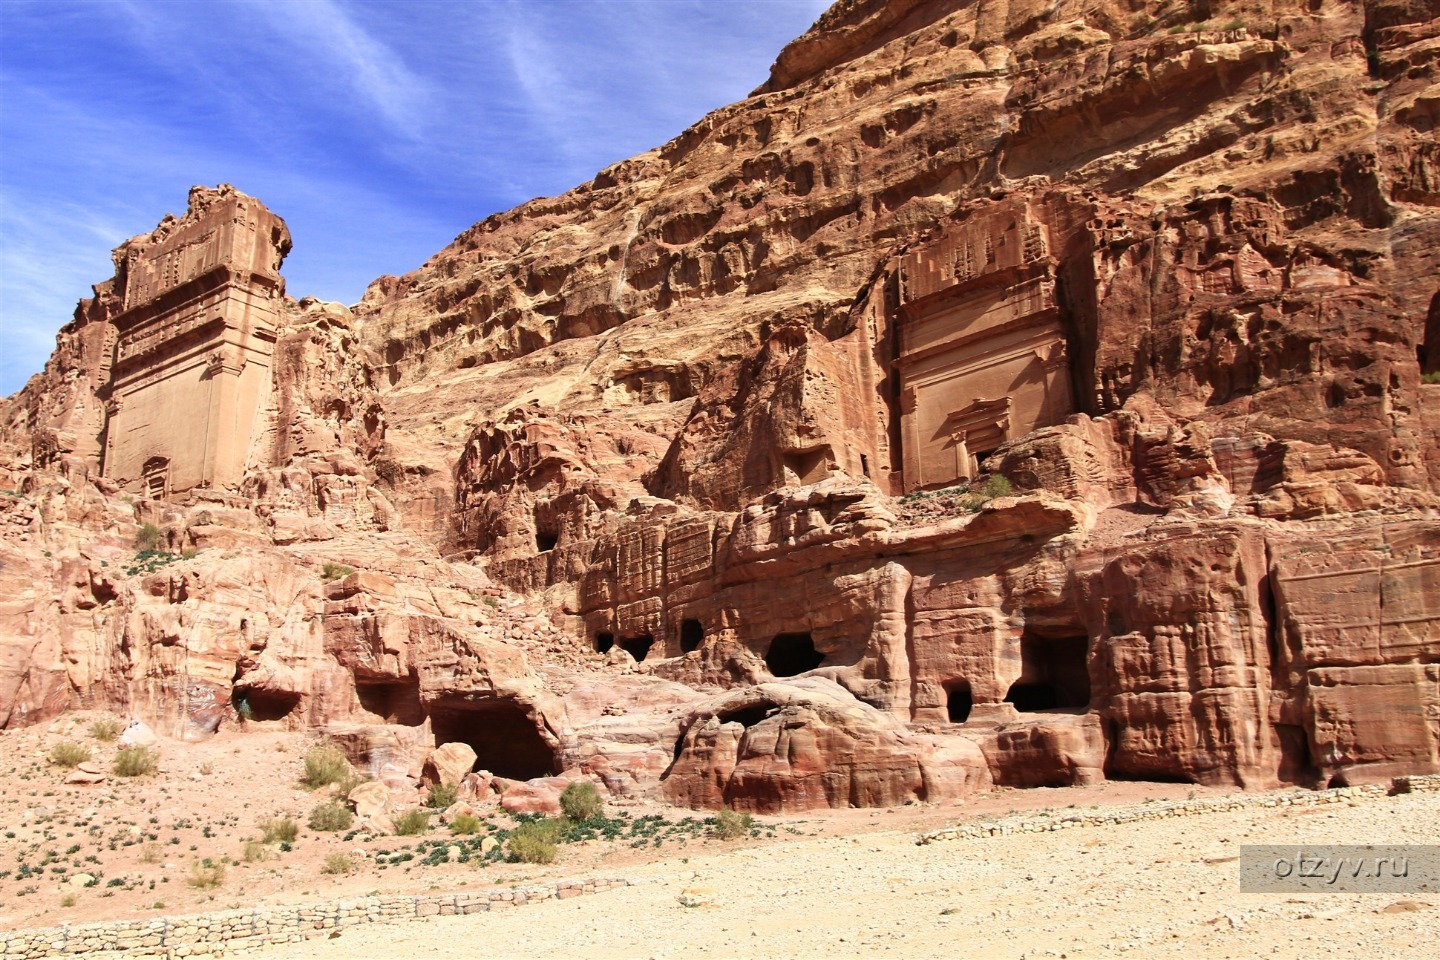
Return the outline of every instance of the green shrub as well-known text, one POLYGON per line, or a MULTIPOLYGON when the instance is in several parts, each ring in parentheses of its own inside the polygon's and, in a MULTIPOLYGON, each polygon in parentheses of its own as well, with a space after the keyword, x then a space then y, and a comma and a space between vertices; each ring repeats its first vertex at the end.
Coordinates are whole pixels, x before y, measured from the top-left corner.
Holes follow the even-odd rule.
POLYGON ((1440 370, 1422 374, 1421 381, 1425 384, 1440 384, 1440 370))
POLYGON ((393 819, 394 833, 400 836, 406 836, 419 834, 428 828, 430 815, 429 811, 418 809, 412 809, 398 815, 393 819))
POLYGON ((315 744, 307 753, 304 760, 305 772, 301 779, 302 784, 310 788, 315 789, 333 784, 344 784, 354 778, 355 773, 342 749, 337 745, 328 741, 315 744))
POLYGON ((95 721, 89 726, 89 733, 92 738, 105 743, 112 742, 117 739, 123 728, 122 724, 118 719, 111 717, 106 717, 95 721))
POLYGON ((521 824, 510 836, 508 845, 509 861, 517 862, 546 864, 554 862, 557 855, 557 843, 564 830, 564 824, 559 819, 542 819, 521 824))
POLYGON ((1014 488, 1011 482, 1006 477, 997 474, 989 477, 982 488, 983 495, 988 499, 1010 496, 1014 494, 1014 488))
POLYGON ((343 579, 353 573, 354 569, 346 565, 327 561, 322 566, 322 579, 327 582, 343 579))
POLYGON ((560 803, 564 816, 570 820, 580 823, 598 819, 604 815, 604 803, 595 785, 587 781, 570 783, 561 794, 560 803))
POLYGON ((431 786, 427 803, 429 807, 442 810, 452 806, 458 799, 458 785, 437 783, 431 786))
POLYGON ((477 815, 469 814, 460 814, 453 819, 449 825, 450 833, 458 835, 469 835, 479 833, 483 824, 477 815))
POLYGON ((350 809, 334 799, 315 806, 311 813, 308 822, 311 829, 324 832, 335 832, 348 830, 354 822, 354 815, 350 809))
POLYGON ((50 759, 52 763, 65 768, 72 768, 83 762, 90 760, 92 755, 88 746, 68 741, 55 744, 50 753, 50 759))
POLYGON ((202 860, 191 861, 188 882, 190 886, 199 889, 213 889, 222 885, 225 878, 225 866, 223 862, 206 858, 202 860))
POLYGON ((126 777, 135 777, 155 774, 158 769, 158 752, 151 748, 133 745, 119 747, 114 759, 113 768, 116 775, 126 777))
POLYGON ((333 875, 342 875, 349 874, 354 868, 354 863, 349 856, 342 853, 331 853, 326 857, 321 873, 333 875))
POLYGON ((727 809, 720 811, 716 818, 715 833, 720 839, 734 839, 748 835, 753 827, 753 816, 748 813, 742 813, 727 809))
POLYGON ((134 548, 141 553, 155 552, 163 550, 167 545, 165 536, 162 530, 152 523, 145 523, 137 531, 134 541, 134 548))
POLYGON ((268 844, 279 843, 291 843, 298 837, 298 825, 289 815, 270 818, 261 822, 259 826, 262 832, 263 842, 268 844))

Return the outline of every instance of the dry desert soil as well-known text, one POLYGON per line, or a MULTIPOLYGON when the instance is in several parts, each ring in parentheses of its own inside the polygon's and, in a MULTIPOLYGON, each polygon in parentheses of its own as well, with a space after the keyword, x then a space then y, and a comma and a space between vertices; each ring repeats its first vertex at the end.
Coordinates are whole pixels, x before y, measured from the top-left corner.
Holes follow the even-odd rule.
MULTIPOLYGON (((438 857, 453 838, 438 820, 418 836, 368 838, 308 829, 309 811, 326 797, 298 785, 309 738, 280 731, 228 730, 201 744, 160 741, 157 774, 74 786, 49 758, 57 743, 82 743, 106 771, 116 748, 88 734, 98 716, 78 712, 45 726, 0 732, 0 930, 333 899, 376 893, 474 890, 580 876, 624 877, 636 886, 504 912, 345 929, 341 934, 251 954, 267 958, 456 956, 517 957, 994 957, 1429 956, 1440 900, 1435 894, 1247 894, 1238 891, 1238 845, 1254 843, 1440 843, 1440 794, 1419 794, 1314 807, 1258 808, 1139 823, 1080 827, 1059 832, 916 844, 921 833, 968 820, 1215 795, 1225 792, 1182 784, 1114 783, 1083 789, 1000 790, 963 806, 817 812, 761 819, 752 837, 718 840, 692 810, 612 802, 608 812, 625 825, 618 837, 562 845, 556 863, 542 866, 438 857), (288 816, 300 825, 289 851, 271 843, 254 859, 263 821, 288 816), (195 886, 193 863, 223 865, 217 886, 195 886), (323 873, 325 862, 338 852, 355 865, 345 876, 323 873)), ((487 814, 496 830, 514 824, 501 813, 487 814)))

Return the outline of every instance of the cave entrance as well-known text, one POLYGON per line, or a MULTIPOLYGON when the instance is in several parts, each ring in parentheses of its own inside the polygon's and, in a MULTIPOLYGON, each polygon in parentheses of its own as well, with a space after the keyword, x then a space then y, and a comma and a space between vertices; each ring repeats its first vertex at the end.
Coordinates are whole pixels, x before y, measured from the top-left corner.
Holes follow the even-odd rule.
POLYGON ((1011 686, 1004 699, 1021 712, 1034 712, 1058 709, 1072 711, 1088 709, 1091 696, 1087 659, 1089 640, 1086 636, 1046 637, 1026 632, 1021 639, 1021 675, 1011 686))
POLYGON ((412 673, 407 679, 388 681, 357 681, 356 691, 361 707, 366 711, 382 718, 388 724, 419 726, 424 722, 425 714, 421 703, 418 677, 412 673))
POLYGON ((231 702, 238 715, 246 719, 259 722, 283 720, 291 714, 299 704, 301 697, 299 693, 284 691, 269 691, 259 688, 237 687, 232 689, 231 702))
POLYGON ((698 619, 684 619, 680 627, 680 648, 682 653, 687 653, 697 650, 702 645, 704 638, 704 631, 703 624, 698 619))
POLYGON ((765 657, 766 666, 774 677, 791 677, 815 669, 824 663, 825 655, 815 648, 811 633, 807 632, 778 633, 772 641, 765 657))
POLYGON ((778 711, 778 707, 769 703, 762 703, 742 708, 716 716, 719 723, 737 722, 747 729, 756 725, 778 711))
POLYGON ((558 543, 558 533, 539 531, 536 532, 536 544, 538 552, 543 553, 551 551, 555 548, 558 543))
POLYGON ((619 645, 638 662, 644 661, 654 643, 654 637, 650 634, 643 634, 633 637, 627 637, 619 640, 619 645))
POLYGON ((1018 712, 1036 712, 1054 709, 1060 705, 1057 693, 1053 686, 1044 682, 1027 682, 1016 681, 1008 690, 1004 700, 1013 705, 1018 712))
POLYGON ((604 631, 595 633, 594 644, 594 649, 600 653, 607 653, 613 648, 615 641, 614 633, 604 631))
POLYGON ((475 767, 509 779, 525 780, 552 775, 559 772, 556 756, 552 748, 541 735, 536 723, 518 703, 506 700, 488 700, 434 708, 430 714, 436 747, 448 742, 464 742, 475 751, 477 758, 475 767))
POLYGON ((950 723, 964 723, 968 718, 973 707, 973 698, 970 683, 962 680, 946 685, 947 699, 947 716, 950 723))

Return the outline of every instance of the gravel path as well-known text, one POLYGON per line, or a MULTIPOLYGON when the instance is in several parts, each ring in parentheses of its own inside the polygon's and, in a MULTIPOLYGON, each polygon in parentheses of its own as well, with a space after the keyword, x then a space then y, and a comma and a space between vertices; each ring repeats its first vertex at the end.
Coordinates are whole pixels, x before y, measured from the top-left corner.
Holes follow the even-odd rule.
POLYGON ((1433 956, 1435 930, 1440 928, 1440 894, 1246 894, 1238 891, 1238 846, 1257 843, 1440 843, 1440 794, 1416 794, 1379 801, 1304 808, 1263 808, 1131 824, 1086 827, 1051 833, 940 842, 917 847, 914 833, 874 833, 852 838, 803 841, 770 848, 760 841, 722 853, 637 867, 628 876, 646 883, 614 892, 489 914, 348 929, 333 939, 313 940, 251 954, 262 959, 419 956, 561 958, 856 957, 1186 957, 1433 956))

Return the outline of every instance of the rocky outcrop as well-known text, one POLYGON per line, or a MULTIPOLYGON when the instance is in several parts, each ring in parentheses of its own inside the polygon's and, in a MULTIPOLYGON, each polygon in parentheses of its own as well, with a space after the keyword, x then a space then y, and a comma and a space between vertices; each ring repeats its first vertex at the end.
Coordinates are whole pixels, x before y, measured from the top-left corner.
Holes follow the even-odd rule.
MULTIPOLYGON (((1440 589, 1440 336, 1433 2, 1269 2, 1230 12, 1200 4, 842 0, 783 52, 757 92, 571 191, 482 220, 412 273, 377 279, 355 307, 283 298, 277 263, 289 243, 277 218, 231 187, 191 192, 191 210, 117 250, 117 272, 61 332, 51 364, 0 412, 0 723, 23 724, 74 706, 107 705, 188 737, 240 719, 324 730, 401 797, 428 774, 461 784, 469 802, 548 810, 570 779, 588 777, 616 794, 758 810, 956 800, 993 786, 1062 786, 1117 776, 1245 785, 1352 783, 1440 770, 1440 589), (256 228, 236 296, 257 297, 274 332, 216 353, 217 377, 266 369, 235 473, 180 484, 106 460, 117 386, 144 400, 146 358, 230 327, 189 328, 164 290, 130 288, 190 233, 237 204, 256 228), (136 557, 136 534, 158 541, 162 554, 136 557), (436 765, 433 748, 474 760, 436 765)), ((209 290, 208 262, 180 259, 184 281, 209 290)))

